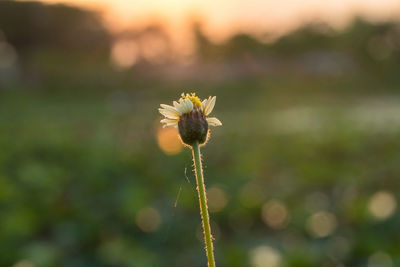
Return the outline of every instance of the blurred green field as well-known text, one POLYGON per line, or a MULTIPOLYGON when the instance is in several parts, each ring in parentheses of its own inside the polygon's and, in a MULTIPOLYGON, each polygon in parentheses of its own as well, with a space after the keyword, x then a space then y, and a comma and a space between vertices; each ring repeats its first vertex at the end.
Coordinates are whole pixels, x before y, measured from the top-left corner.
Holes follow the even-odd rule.
MULTIPOLYGON (((399 192, 400 156, 400 98, 395 89, 377 93, 361 87, 363 82, 326 81, 326 88, 316 79, 309 81, 298 78, 273 80, 255 77, 232 82, 208 83, 190 82, 201 97, 217 94, 217 104, 214 113, 223 123, 223 127, 213 128, 209 144, 203 148, 206 183, 208 189, 218 266, 396 266, 400 264, 400 236, 397 231, 400 220, 396 207, 399 192), (355 90, 332 90, 346 83, 355 90), (309 84, 322 89, 311 93, 309 84)), ((168 156, 158 144, 162 137, 167 144, 175 144, 172 135, 162 136, 157 108, 160 103, 169 103, 189 86, 185 83, 168 86, 150 81, 145 87, 132 84, 132 89, 94 90, 57 91, 50 90, 8 89, 0 92, 0 201, 1 205, 0 238, 0 266, 205 266, 199 214, 190 151, 177 147, 168 156)))
POLYGON ((212 115, 222 120, 223 126, 212 128, 211 139, 202 149, 217 265, 222 267, 400 267, 399 198, 400 186, 400 22, 393 20, 375 22, 356 17, 347 27, 339 30, 321 21, 312 21, 273 42, 260 39, 246 33, 237 33, 223 43, 213 43, 202 30, 201 21, 188 21, 194 48, 193 55, 178 54, 161 22, 117 33, 107 30, 98 13, 70 6, 8 0, 0 2, 0 266, 25 267, 96 267, 100 266, 131 267, 203 267, 207 265, 201 233, 201 224, 190 150, 182 146, 174 129, 161 129, 158 107, 161 103, 170 104, 184 92, 196 92, 202 99, 215 94, 218 100, 212 115))

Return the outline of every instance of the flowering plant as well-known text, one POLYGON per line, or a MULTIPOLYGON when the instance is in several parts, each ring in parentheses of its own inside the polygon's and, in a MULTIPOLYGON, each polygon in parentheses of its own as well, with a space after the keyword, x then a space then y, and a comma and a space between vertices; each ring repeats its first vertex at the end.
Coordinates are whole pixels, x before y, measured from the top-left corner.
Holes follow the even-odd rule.
POLYGON ((216 117, 207 117, 212 111, 215 105, 216 100, 216 96, 210 97, 202 101, 194 93, 186 95, 182 93, 181 98, 177 101, 173 101, 173 106, 162 104, 160 105, 159 112, 166 117, 160 121, 162 122, 164 127, 170 126, 178 128, 180 137, 183 143, 191 147, 192 151, 197 185, 197 189, 199 197, 200 209, 208 262, 208 267, 215 267, 215 265, 211 229, 210 227, 206 193, 204 184, 204 180, 201 157, 200 150, 200 144, 205 144, 209 135, 209 126, 221 126, 222 124, 216 117))

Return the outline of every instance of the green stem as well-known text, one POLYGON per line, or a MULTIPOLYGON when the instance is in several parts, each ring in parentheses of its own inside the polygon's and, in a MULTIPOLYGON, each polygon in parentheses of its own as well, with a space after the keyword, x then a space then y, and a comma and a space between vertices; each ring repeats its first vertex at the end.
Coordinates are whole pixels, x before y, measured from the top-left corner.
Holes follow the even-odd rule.
POLYGON ((215 267, 214 253, 213 248, 211 229, 210 227, 208 210, 206 194, 205 190, 203 173, 199 143, 196 141, 192 147, 193 158, 195 165, 195 170, 197 185, 197 189, 199 197, 201 215, 202 219, 202 224, 204 232, 204 236, 208 261, 208 267, 215 267))

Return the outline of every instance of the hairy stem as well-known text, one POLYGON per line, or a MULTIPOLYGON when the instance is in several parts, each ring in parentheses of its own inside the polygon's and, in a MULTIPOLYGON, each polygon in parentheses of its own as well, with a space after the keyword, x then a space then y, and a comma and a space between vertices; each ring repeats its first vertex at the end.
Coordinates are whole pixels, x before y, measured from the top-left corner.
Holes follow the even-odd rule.
POLYGON ((208 261, 208 267, 215 267, 214 253, 213 248, 211 229, 210 227, 208 210, 206 194, 204 183, 203 171, 202 166, 200 150, 199 144, 196 140, 192 147, 193 161, 194 159, 198 195, 199 195, 200 211, 202 219, 202 224, 204 232, 204 236, 208 261))

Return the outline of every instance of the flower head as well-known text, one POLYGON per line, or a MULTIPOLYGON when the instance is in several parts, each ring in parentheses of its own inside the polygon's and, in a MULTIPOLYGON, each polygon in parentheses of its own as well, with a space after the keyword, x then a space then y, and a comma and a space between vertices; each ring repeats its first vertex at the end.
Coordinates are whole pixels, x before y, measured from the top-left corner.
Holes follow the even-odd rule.
POLYGON ((161 120, 163 127, 172 126, 178 128, 182 141, 191 146, 196 140, 201 144, 206 141, 208 132, 208 126, 219 126, 223 124, 216 118, 207 116, 212 112, 216 101, 216 96, 212 97, 211 96, 207 99, 201 101, 199 97, 194 93, 186 95, 182 93, 181 97, 178 101, 173 101, 173 106, 162 104, 160 105, 159 112, 166 117, 161 120))

